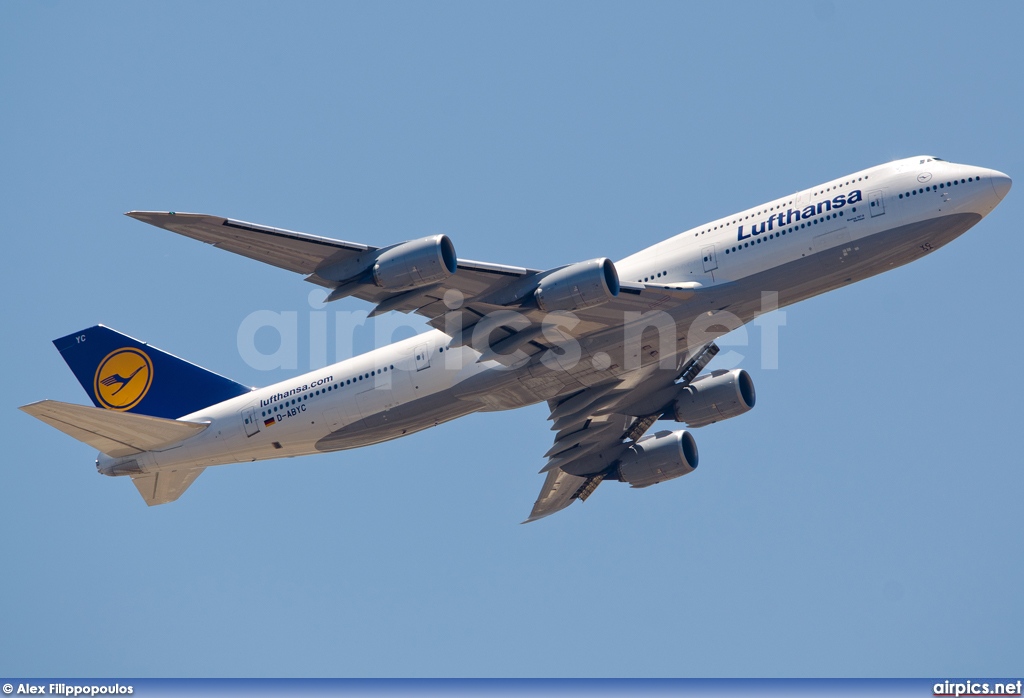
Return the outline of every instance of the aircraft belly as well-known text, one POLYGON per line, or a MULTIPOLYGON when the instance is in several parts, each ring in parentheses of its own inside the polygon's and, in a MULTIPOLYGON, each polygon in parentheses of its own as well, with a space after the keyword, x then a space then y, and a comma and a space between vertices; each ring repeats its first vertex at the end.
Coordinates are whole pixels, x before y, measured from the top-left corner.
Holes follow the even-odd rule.
POLYGON ((393 406, 386 410, 377 412, 340 428, 317 441, 314 447, 319 451, 329 451, 354 448, 390 440, 446 422, 479 410, 479 403, 456 399, 452 390, 446 390, 403 404, 393 406))

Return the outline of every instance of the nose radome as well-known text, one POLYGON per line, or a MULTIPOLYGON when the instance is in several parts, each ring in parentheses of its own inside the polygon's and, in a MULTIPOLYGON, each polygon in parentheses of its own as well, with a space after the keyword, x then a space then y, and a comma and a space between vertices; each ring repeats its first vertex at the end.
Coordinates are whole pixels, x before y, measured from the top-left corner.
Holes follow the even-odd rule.
POLYGON ((1004 173, 992 170, 989 176, 994 192, 1001 201, 1009 191, 1012 185, 1012 180, 1004 173))

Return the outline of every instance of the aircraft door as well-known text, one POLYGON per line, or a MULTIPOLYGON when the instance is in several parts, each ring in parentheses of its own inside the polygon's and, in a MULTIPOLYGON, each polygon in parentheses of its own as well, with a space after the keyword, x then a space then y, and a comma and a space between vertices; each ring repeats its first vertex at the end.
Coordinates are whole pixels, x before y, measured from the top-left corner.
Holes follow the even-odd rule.
POLYGON ((714 244, 702 248, 703 267, 705 272, 710 272, 717 269, 717 261, 714 244))
POLYGON ((871 217, 874 217, 885 214, 883 191, 879 190, 869 192, 869 205, 871 217))
POLYGON ((256 415, 256 407, 251 407, 241 411, 242 424, 247 437, 250 437, 260 432, 258 417, 256 415))
POLYGON ((416 346, 414 351, 416 370, 419 371, 429 368, 430 364, 430 356, 431 348, 429 343, 423 343, 416 346))

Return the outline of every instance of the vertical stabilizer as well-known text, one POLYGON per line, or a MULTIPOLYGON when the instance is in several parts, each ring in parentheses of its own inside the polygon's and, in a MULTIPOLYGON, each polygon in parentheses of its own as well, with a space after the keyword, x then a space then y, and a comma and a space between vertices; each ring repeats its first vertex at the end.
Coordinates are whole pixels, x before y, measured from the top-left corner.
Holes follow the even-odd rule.
POLYGON ((102 325, 98 325, 55 340, 54 344, 96 406, 106 409, 174 419, 248 392, 250 388, 102 325))

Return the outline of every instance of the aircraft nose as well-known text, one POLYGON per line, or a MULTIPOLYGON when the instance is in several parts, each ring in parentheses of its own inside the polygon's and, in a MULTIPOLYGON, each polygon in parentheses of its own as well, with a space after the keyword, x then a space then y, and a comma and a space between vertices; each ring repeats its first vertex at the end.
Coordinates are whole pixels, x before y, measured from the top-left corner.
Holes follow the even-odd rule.
POLYGON ((989 178, 995 193, 1000 201, 1004 198, 1009 191, 1012 185, 1012 181, 1006 174, 996 171, 992 171, 989 178))

